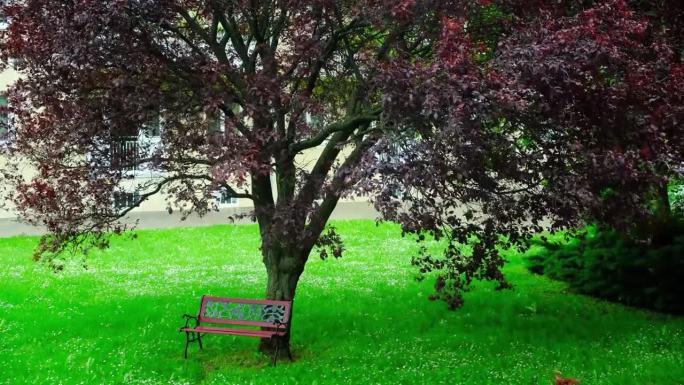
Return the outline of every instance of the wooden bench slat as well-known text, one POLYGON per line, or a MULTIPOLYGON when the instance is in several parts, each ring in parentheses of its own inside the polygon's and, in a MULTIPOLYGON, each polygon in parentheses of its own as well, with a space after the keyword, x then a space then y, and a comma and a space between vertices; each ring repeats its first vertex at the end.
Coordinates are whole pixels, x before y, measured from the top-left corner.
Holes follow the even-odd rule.
POLYGON ((237 298, 223 297, 207 296, 203 296, 203 300, 219 302, 231 302, 235 303, 258 304, 264 304, 283 305, 289 307, 292 301, 287 301, 259 299, 251 299, 237 298))
POLYGON ((284 324, 289 323, 290 312, 291 308, 291 302, 285 301, 241 299, 205 296, 202 298, 199 316, 199 321, 204 322, 222 324, 231 324, 248 326, 267 327, 275 327, 277 323, 284 324))
POLYGON ((261 330, 239 329, 220 328, 216 328, 200 326, 201 327, 182 329, 182 331, 193 332, 216 334, 224 334, 239 335, 259 337, 271 337, 275 335, 283 336, 286 332, 267 331, 261 330))
MULTIPOLYGON (((200 320, 203 323, 221 324, 234 325, 244 326, 263 327, 269 327, 276 328, 277 324, 265 322, 253 321, 245 321, 226 319, 215 319, 202 317, 200 320)), ((286 324, 282 324, 279 328, 286 328, 286 324)))

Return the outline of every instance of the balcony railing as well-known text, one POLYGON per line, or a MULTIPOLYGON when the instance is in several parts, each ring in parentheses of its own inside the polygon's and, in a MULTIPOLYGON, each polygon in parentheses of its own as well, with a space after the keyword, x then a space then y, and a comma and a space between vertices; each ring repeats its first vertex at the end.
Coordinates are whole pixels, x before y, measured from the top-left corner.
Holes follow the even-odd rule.
POLYGON ((124 136, 116 138, 112 141, 111 146, 112 166, 125 171, 134 171, 138 169, 140 156, 140 146, 137 136, 124 136))
POLYGON ((130 192, 118 191, 114 192, 113 199, 113 204, 114 208, 118 210, 127 209, 134 206, 138 204, 140 200, 140 193, 136 192, 130 192))

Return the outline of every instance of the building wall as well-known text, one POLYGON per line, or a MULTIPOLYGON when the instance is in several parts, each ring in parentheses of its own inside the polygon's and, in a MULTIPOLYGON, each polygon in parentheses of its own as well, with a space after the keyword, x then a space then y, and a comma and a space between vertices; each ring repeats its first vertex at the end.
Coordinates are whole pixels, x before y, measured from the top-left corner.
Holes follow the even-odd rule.
POLYGON ((12 69, 7 69, 7 70, 0 72, 0 92, 6 91, 8 87, 18 79, 18 75, 17 72, 12 69))
MULTIPOLYGON (((19 77, 17 72, 10 68, 4 71, 0 71, 0 93, 6 92, 11 84, 15 82, 19 77)), ((0 219, 5 218, 12 218, 17 216, 11 211, 12 210, 8 211, 0 209, 0 219)), ((0 168, 2 165, 5 160, 0 157, 0 168)))
MULTIPOLYGON (((136 215, 148 216, 155 213, 166 213, 167 209, 166 195, 158 194, 145 201, 139 208, 136 208, 131 214, 136 215)), ((312 168, 316 160, 323 148, 321 145, 320 147, 306 151, 296 158, 297 164, 304 168, 312 168)), ((367 206, 367 199, 360 197, 358 198, 341 200, 340 206, 347 206, 345 213, 340 215, 346 218, 354 217, 352 207, 361 207, 357 205, 360 203, 365 207, 367 206)), ((15 71, 10 69, 0 73, 0 92, 4 92, 15 81, 19 78, 19 74, 15 71)), ((235 203, 220 206, 222 212, 228 212, 245 211, 252 207, 251 201, 247 199, 238 199, 235 203)), ((160 177, 147 171, 134 171, 135 178, 131 185, 134 185, 138 182, 143 182, 160 177)), ((9 219, 16 218, 16 214, 11 210, 8 211, 0 210, 0 219, 9 219)), ((28 165, 22 172, 25 176, 29 176, 34 172, 28 165)), ((359 217, 368 217, 368 210, 365 208, 359 212, 359 217)), ((0 158, 0 167, 3 161, 2 158, 0 158)))

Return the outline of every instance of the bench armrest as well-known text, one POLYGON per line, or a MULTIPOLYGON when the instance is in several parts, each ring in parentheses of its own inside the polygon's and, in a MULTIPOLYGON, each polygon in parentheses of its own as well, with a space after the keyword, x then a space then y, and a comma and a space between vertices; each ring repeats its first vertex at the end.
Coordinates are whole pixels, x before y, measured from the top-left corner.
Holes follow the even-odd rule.
POLYGON ((180 328, 179 331, 183 331, 181 330, 185 328, 190 328, 190 321, 193 320, 195 324, 194 327, 198 327, 200 323, 198 317, 199 316, 193 316, 188 314, 184 314, 183 313, 182 318, 185 319, 185 326, 180 328))

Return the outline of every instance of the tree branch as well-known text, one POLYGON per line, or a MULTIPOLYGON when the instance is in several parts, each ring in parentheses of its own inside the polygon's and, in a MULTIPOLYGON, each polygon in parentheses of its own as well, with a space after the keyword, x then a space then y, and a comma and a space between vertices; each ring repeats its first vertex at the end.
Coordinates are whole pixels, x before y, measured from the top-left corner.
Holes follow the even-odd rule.
POLYGON ((253 66, 249 61, 249 56, 247 48, 244 41, 237 28, 237 21, 231 16, 226 17, 224 10, 220 8, 218 2, 212 0, 212 6, 215 16, 223 27, 225 31, 225 35, 220 42, 219 44, 224 50, 229 39, 232 43, 233 47, 243 63, 243 68, 253 71, 253 66))
POLYGON ((340 198, 345 191, 354 181, 350 176, 351 172, 357 167, 365 152, 376 143, 378 139, 377 135, 370 135, 356 146, 352 152, 346 159, 333 178, 323 201, 316 211, 311 214, 309 223, 306 227, 306 233, 304 243, 304 255, 307 257, 326 225, 340 198))
POLYGON ((333 134, 339 132, 346 132, 370 123, 378 119, 382 111, 381 109, 377 109, 368 113, 352 117, 340 122, 333 123, 324 129, 317 135, 309 139, 294 143, 289 148, 291 153, 295 154, 306 149, 317 147, 333 134))

